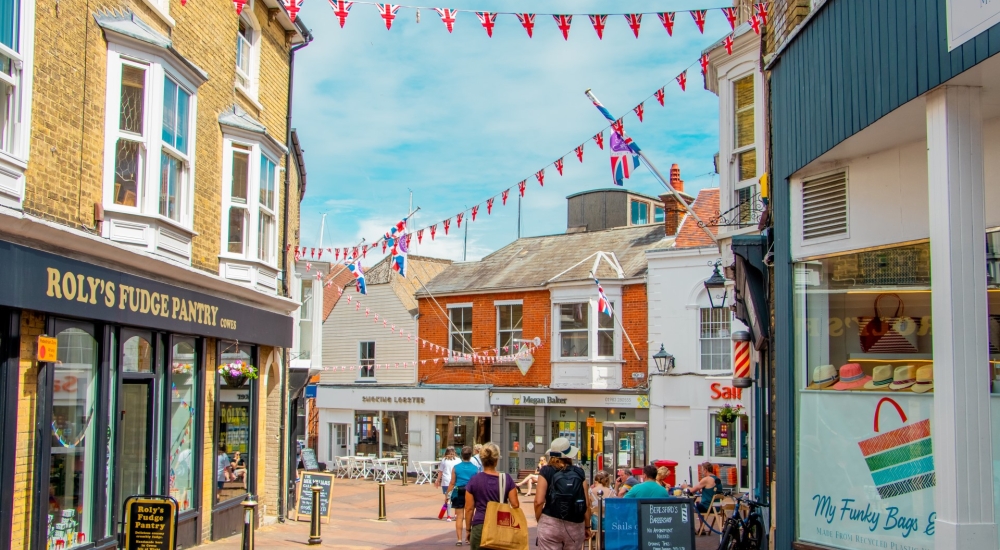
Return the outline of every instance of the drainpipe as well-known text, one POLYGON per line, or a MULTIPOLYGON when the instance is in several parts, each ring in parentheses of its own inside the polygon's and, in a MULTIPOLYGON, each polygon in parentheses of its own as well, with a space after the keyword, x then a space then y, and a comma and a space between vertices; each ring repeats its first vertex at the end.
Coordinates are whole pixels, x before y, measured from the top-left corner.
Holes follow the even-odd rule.
MULTIPOLYGON (((288 242, 289 222, 291 149, 293 82, 295 52, 307 46, 313 39, 311 32, 302 25, 297 25, 304 38, 304 42, 290 48, 286 121, 286 152, 283 188, 285 200, 284 205, 282 252, 283 296, 289 297, 288 242)), ((283 348, 280 395, 282 404, 280 417, 279 436, 278 521, 283 523, 285 519, 286 503, 288 491, 283 473, 287 473, 286 454, 288 444, 286 427, 289 407, 287 377, 289 355, 287 348, 283 348)), ((298 195, 297 200, 302 198, 298 195)))

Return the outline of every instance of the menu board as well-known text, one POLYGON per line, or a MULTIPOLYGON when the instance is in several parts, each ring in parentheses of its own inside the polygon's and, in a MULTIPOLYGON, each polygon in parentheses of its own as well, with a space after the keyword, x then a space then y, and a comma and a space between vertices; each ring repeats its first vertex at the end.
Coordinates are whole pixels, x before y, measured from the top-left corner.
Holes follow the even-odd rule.
POLYGON ((303 448, 301 451, 300 458, 304 467, 306 470, 315 471, 320 469, 314 449, 309 448, 303 448))
POLYGON ((124 539, 124 550, 174 550, 176 545, 177 504, 172 497, 154 496, 142 496, 134 495, 127 498, 125 504, 124 539))
POLYGON ((330 505, 334 480, 334 474, 321 473, 315 472, 303 472, 301 476, 298 499, 297 520, 304 521, 309 521, 312 513, 312 487, 314 483, 318 483, 321 489, 319 497, 320 511, 320 516, 329 519, 332 512, 330 505))
POLYGON ((692 500, 687 498, 669 498, 659 499, 639 500, 638 509, 638 528, 639 542, 638 546, 640 550, 695 550, 695 541, 694 516, 692 500))

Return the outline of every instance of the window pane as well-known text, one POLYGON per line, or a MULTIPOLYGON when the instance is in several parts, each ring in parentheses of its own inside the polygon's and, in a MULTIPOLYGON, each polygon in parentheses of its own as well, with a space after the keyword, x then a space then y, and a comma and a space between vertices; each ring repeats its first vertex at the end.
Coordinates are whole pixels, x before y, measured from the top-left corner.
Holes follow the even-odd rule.
POLYGON ((565 332, 561 333, 561 357, 584 357, 588 356, 588 334, 584 331, 578 332, 565 332))
MULTIPOLYGON (((615 325, 615 322, 612 316, 604 313, 600 312, 598 316, 598 327, 602 329, 613 329, 615 325)), ((610 302, 610 306, 613 312, 615 306, 614 302, 610 302)))
POLYGON ((94 438, 97 380, 97 342, 85 331, 75 328, 70 328, 58 333, 57 357, 59 361, 55 365, 52 408, 50 468, 49 475, 50 489, 48 499, 48 538, 46 546, 50 548, 71 548, 92 542, 93 534, 91 530, 97 486, 92 474, 96 471, 95 452, 98 445, 94 438))
MULTIPOLYGON (((15 155, 15 141, 14 128, 15 122, 19 119, 18 112, 20 98, 15 87, 11 86, 5 82, 0 82, 0 150, 15 155)), ((11 60, 0 53, 0 71, 9 74, 16 73, 11 70, 11 60)))
POLYGON ((229 214, 229 229, 228 252, 239 254, 244 254, 244 246, 246 219, 246 209, 235 207, 231 207, 229 214))
POLYGON ((232 162, 232 173, 231 196, 233 201, 241 202, 245 203, 248 197, 249 165, 249 153, 244 151, 234 150, 232 162))
POLYGON ((176 84, 168 78, 164 78, 164 91, 163 114, 162 137, 163 141, 173 146, 176 140, 177 104, 177 94, 178 88, 176 84))
POLYGON ((514 305, 506 305, 498 306, 500 321, 500 329, 504 331, 518 329, 522 329, 522 316, 523 306, 519 304, 514 305))
POLYGON ((648 204, 638 201, 631 201, 631 220, 633 225, 640 225, 648 223, 648 204))
POLYGON ((589 328, 588 316, 589 310, 589 303, 577 303, 575 304, 564 304, 560 305, 560 328, 563 330, 571 329, 584 330, 589 328))
MULTIPOLYGON (((240 400, 240 391, 223 387, 219 391, 220 406, 216 411, 216 421, 219 428, 219 440, 215 450, 215 463, 217 487, 217 503, 241 497, 247 493, 247 473, 255 457, 249 453, 251 419, 249 403, 240 400)), ((226 341, 220 341, 221 353, 221 364, 227 364, 240 360, 249 365, 256 367, 252 359, 252 347, 245 344, 241 345, 226 341)))
POLYGON ((181 511, 193 509, 196 501, 194 492, 195 468, 194 437, 198 427, 195 422, 198 400, 196 392, 198 388, 194 340, 182 340, 174 345, 171 365, 172 377, 170 412, 171 416, 170 475, 170 495, 176 499, 181 511))
POLYGON ((259 198, 261 204, 269 209, 273 209, 275 177, 276 165, 269 159, 265 156, 261 155, 260 185, 259 198))
POLYGON ((731 310, 724 308, 701 308, 700 313, 700 331, 701 369, 706 370, 731 371, 731 349, 730 326, 732 315, 731 310))
POLYGON ((664 222, 665 218, 665 212, 663 208, 657 206, 654 210, 654 223, 660 223, 664 222))
POLYGON ((176 137, 175 148, 184 153, 187 153, 189 130, 189 112, 190 94, 182 89, 178 90, 177 114, 176 137))
POLYGON ((135 207, 138 203, 137 198, 138 180, 140 176, 141 164, 141 148, 139 143, 126 140, 119 139, 116 146, 114 192, 114 204, 135 207))
POLYGON ((274 222, 274 217, 260 210, 258 224, 258 258, 263 261, 268 262, 272 261, 272 256, 271 252, 273 248, 274 222))
POLYGON ((604 357, 609 357, 614 355, 614 330, 599 330, 598 335, 598 355, 604 357))
POLYGON ((737 149, 754 143, 754 95, 753 74, 733 82, 734 95, 735 125, 735 140, 737 149))
POLYGON ((738 154, 738 176, 740 181, 750 180, 756 178, 756 153, 755 148, 738 154))
POLYGON ((12 0, 8 0, 0 3, 0 42, 15 51, 19 51, 19 23, 20 1, 12 0))
POLYGON ((143 134, 143 122, 145 94, 144 90, 146 70, 128 65, 123 65, 122 73, 120 119, 119 126, 120 130, 139 134, 143 134))
POLYGON ((180 221, 180 184, 182 176, 182 169, 183 163, 179 160, 169 155, 165 152, 161 152, 161 168, 159 206, 159 214, 176 221, 180 221))
POLYGON ((142 372, 147 373, 152 372, 152 348, 149 342, 145 339, 138 336, 133 336, 126 341, 123 346, 123 351, 122 364, 123 372, 142 372))

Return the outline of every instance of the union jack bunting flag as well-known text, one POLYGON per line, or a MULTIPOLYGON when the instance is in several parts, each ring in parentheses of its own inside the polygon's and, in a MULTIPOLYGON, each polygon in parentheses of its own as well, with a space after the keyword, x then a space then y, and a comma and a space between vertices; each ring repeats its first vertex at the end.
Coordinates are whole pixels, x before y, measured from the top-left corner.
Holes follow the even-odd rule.
POLYGON ((673 29, 675 17, 675 12, 663 12, 657 14, 661 22, 668 33, 669 36, 672 36, 673 29))
POLYGON ((475 221, 476 216, 478 212, 479 206, 480 205, 477 205, 471 208, 471 217, 472 221, 475 221))
POLYGON ((704 34, 704 29, 707 10, 691 10, 691 14, 701 34, 704 34))
POLYGON ((642 13, 638 14, 624 14, 630 28, 633 32, 636 38, 638 38, 642 19, 642 13))
POLYGON ((490 197, 486 202, 488 215, 492 214, 491 213, 495 197, 490 197))
POLYGON ((603 33, 608 15, 590 15, 589 17, 598 35, 599 39, 603 39, 603 33))
POLYGON ((597 145, 598 145, 599 149, 603 150, 604 149, 604 145, 603 132, 598 132, 593 138, 597 145))
POLYGON ((284 5, 289 15, 290 20, 294 23, 296 19, 298 11, 300 11, 303 0, 285 0, 284 5))
POLYGON ((655 96, 657 100, 661 106, 664 106, 665 95, 665 91, 664 88, 660 88, 655 92, 655 96))
POLYGON ((644 103, 641 103, 638 105, 633 109, 637 116, 640 122, 643 122, 644 108, 644 103))
POLYGON ((522 197, 524 196, 526 185, 526 180, 522 180, 518 183, 518 187, 521 198, 522 197))
POLYGON ((701 56, 700 62, 702 73, 703 75, 707 73, 709 62, 709 56, 707 52, 701 56))
POLYGON ((510 188, 509 188, 501 192, 502 204, 506 205, 510 190, 510 188))
POLYGON ((375 4, 379 11, 382 18, 384 19, 387 30, 391 30, 392 23, 396 16, 396 12, 400 9, 400 5, 384 4, 379 4, 375 4))
POLYGON ((756 9, 756 14, 759 18, 762 25, 767 25, 767 17, 768 13, 767 10, 766 3, 758 3, 754 5, 756 9))
POLYGON ((535 176, 540 185, 540 186, 544 186, 544 169, 537 171, 535 175, 535 176))
POLYGON ((613 121, 611 127, 612 125, 613 132, 622 136, 624 135, 623 119, 619 118, 619 119, 613 121))
POLYGON ((432 242, 435 238, 437 229, 437 224, 436 224, 429 226, 431 238, 432 242))
POLYGON ((755 34, 760 35, 761 29, 761 21, 759 17, 755 14, 750 18, 749 23, 752 29, 754 30, 755 34))
POLYGON ((533 29, 535 22, 535 14, 523 13, 525 14, 516 14, 520 22, 525 29, 530 39, 533 34, 533 29))
POLYGON ((584 148, 584 144, 583 143, 575 148, 575 152, 578 159, 582 164, 583 161, 584 148))
POLYGON ((487 33, 489 37, 492 37, 494 27, 497 14, 489 12, 476 12, 476 14, 487 33))
POLYGON ((336 0, 329 0, 330 3, 334 11, 334 15, 338 18, 341 28, 343 28, 350 10, 353 5, 354 1, 336 0))
POLYGON ((731 27, 731 31, 735 29, 737 17, 737 12, 735 7, 727 7, 725 8, 721 8, 725 16, 731 27))
POLYGON ((449 234, 450 225, 451 221, 450 218, 445 220, 444 219, 443 225, 446 236, 447 235, 449 234))
POLYGON ((555 160, 554 164, 560 176, 564 175, 563 174, 564 160, 565 159, 562 158, 555 160))
POLYGON ((568 40, 568 32, 569 32, 573 16, 571 15, 553 15, 554 20, 557 22, 557 25, 563 36, 565 40, 568 40))
POLYGON ((724 42, 724 46, 726 50, 728 55, 732 55, 733 41, 733 35, 732 34, 725 36, 724 42))
POLYGON ((464 216, 464 212, 456 215, 457 227, 461 229, 461 224, 464 216))
POLYGON ((440 15, 442 21, 446 26, 449 33, 453 32, 454 25, 456 20, 457 10, 451 9, 434 8, 436 12, 440 15))

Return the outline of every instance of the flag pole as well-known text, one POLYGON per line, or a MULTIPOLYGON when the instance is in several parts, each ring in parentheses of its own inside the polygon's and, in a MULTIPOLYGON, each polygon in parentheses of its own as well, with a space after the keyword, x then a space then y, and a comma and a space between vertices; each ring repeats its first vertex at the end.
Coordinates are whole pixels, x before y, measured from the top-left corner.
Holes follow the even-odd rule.
MULTIPOLYGON (((671 186, 669 182, 659 171, 644 153, 636 143, 635 152, 646 165, 654 175, 666 188, 674 197, 677 202, 698 222, 698 224, 712 240, 718 246, 718 239, 690 206, 676 190, 671 186)), ((599 101, 589 88, 584 92, 587 96, 609 121, 616 122, 616 120, 599 101)), ((622 134, 622 138, 626 137, 622 134)))

